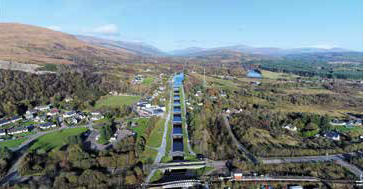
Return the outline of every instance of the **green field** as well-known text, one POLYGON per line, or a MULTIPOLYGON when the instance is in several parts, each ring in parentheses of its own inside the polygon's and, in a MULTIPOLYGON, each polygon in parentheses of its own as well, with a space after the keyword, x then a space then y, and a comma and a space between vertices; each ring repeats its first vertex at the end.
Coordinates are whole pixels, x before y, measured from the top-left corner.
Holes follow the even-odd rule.
POLYGON ((159 119, 156 126, 152 131, 150 136, 147 140, 147 142, 146 144, 151 147, 159 147, 161 144, 164 131, 164 125, 165 119, 161 119, 163 118, 159 119))
POLYGON ((95 107, 96 109, 104 107, 108 107, 112 108, 119 107, 123 105, 130 105, 138 101, 141 97, 139 96, 104 96, 96 102, 95 107))
POLYGON ((143 136, 144 136, 145 130, 148 126, 148 118, 140 118, 136 120, 137 126, 133 127, 132 130, 137 133, 137 135, 138 137, 143 136))
POLYGON ((0 142, 0 146, 3 147, 13 148, 18 146, 26 140, 28 138, 19 138, 21 139, 10 140, 2 142, 0 142))
POLYGON ((151 85, 154 81, 154 77, 148 77, 144 79, 142 83, 142 84, 147 85, 151 85))
POLYGON ((67 129, 55 132, 50 133, 40 137, 34 142, 30 148, 30 150, 45 149, 43 150, 48 151, 54 148, 59 148, 66 144, 66 138, 70 136, 75 136, 80 135, 84 132, 87 131, 87 128, 69 128, 71 129, 67 129))

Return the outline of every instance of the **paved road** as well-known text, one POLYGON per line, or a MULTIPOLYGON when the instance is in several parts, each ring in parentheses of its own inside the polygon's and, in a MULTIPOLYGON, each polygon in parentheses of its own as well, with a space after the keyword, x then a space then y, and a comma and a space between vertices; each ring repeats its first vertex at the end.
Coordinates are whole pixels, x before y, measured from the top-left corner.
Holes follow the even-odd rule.
MULTIPOLYGON (((43 135, 58 131, 66 129, 74 128, 76 127, 61 127, 59 128, 43 132, 39 132, 29 137, 27 141, 23 142, 22 144, 15 148, 11 148, 11 150, 15 153, 21 153, 21 155, 19 155, 13 159, 13 163, 6 175, 3 179, 0 180, 0 185, 3 185, 9 182, 10 181, 23 179, 19 176, 18 171, 19 165, 21 161, 27 154, 27 152, 22 153, 22 149, 23 151, 25 148, 39 137, 43 136, 43 135)), ((80 126, 83 127, 88 127, 87 125, 85 126, 80 126)))
POLYGON ((346 168, 359 177, 362 176, 362 170, 361 170, 357 167, 345 161, 344 159, 346 159, 345 156, 355 156, 359 155, 355 152, 343 154, 338 154, 323 156, 310 156, 294 157, 290 157, 270 158, 262 158, 262 163, 265 164, 272 164, 291 163, 295 163, 314 162, 329 161, 333 161, 339 165, 340 165, 346 168))
POLYGON ((192 149, 190 143, 187 125, 186 114, 186 106, 185 99, 184 86, 182 86, 182 94, 184 106, 184 111, 183 116, 185 120, 185 123, 184 128, 186 133, 187 141, 187 146, 190 154, 195 155, 196 155, 194 151, 192 149))
MULTIPOLYGON (((168 130, 168 127, 170 119, 171 112, 173 108, 172 105, 172 100, 173 96, 172 93, 172 89, 170 92, 169 106, 169 110, 167 114, 167 116, 165 120, 164 127, 164 131, 162 141, 160 146, 158 149, 158 154, 157 154, 153 164, 155 165, 159 163, 164 155, 165 155, 167 143, 166 139, 168 130)), ((152 169, 146 179, 146 183, 149 183, 150 181, 150 180, 156 171, 156 169, 152 169)))
POLYGON ((229 132, 229 134, 231 137, 233 141, 236 145, 238 149, 244 153, 248 159, 249 159, 255 164, 259 163, 259 160, 244 147, 237 139, 233 133, 227 117, 229 115, 223 114, 223 118, 224 124, 229 132))

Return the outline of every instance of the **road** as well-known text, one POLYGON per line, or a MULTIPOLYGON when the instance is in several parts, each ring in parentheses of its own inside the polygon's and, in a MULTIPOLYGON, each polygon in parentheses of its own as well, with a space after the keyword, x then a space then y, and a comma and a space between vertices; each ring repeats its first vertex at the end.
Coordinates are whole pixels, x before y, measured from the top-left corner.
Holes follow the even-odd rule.
POLYGON ((230 125, 228 119, 228 115, 224 114, 223 113, 223 118, 224 124, 226 127, 233 141, 239 150, 245 154, 247 158, 253 162, 254 164, 258 164, 259 162, 259 160, 244 147, 237 139, 233 133, 230 125))
POLYGON ((346 168, 354 174, 359 177, 362 176, 362 170, 361 170, 357 167, 345 161, 345 156, 355 156, 357 155, 356 151, 351 153, 342 154, 338 154, 323 156, 310 156, 294 157, 290 157, 270 158, 262 158, 262 163, 265 164, 272 164, 293 163, 299 163, 312 162, 333 161, 337 164, 346 168))
MULTIPOLYGON (((308 162, 329 161, 333 161, 337 164, 346 168, 358 177, 362 177, 362 170, 355 166, 345 161, 345 156, 354 156, 358 153, 353 152, 351 153, 341 154, 337 154, 325 156, 312 156, 290 157, 268 158, 260 158, 261 162, 264 164, 271 164, 292 163, 303 163, 308 162)), ((259 163, 259 160, 244 147, 236 138, 232 131, 226 114, 223 114, 224 124, 227 128, 231 137, 236 145, 238 149, 245 153, 248 158, 255 164, 259 163)))
POLYGON ((185 120, 184 128, 186 133, 187 141, 187 146, 190 154, 195 155, 196 155, 194 151, 192 149, 190 143, 187 125, 186 114, 186 106, 185 99, 184 86, 182 86, 182 94, 184 106, 184 111, 183 116, 185 120))
MULTIPOLYGON (((43 135, 62 130, 73 128, 76 128, 74 127, 61 127, 59 128, 43 132, 39 132, 29 137, 27 141, 23 142, 22 144, 15 148, 11 148, 12 151, 17 154, 12 161, 13 162, 12 165, 5 176, 0 180, 0 184, 1 186, 13 180, 17 180, 21 179, 21 178, 18 173, 18 168, 21 161, 27 154, 27 152, 22 153, 22 152, 25 148, 39 137, 43 136, 43 135)), ((89 127, 87 126, 80 126, 83 127, 89 127)))
MULTIPOLYGON (((167 143, 166 137, 167 138, 168 127, 170 119, 172 108, 173 110, 172 103, 172 97, 173 99, 172 89, 171 89, 170 93, 169 106, 168 104, 169 110, 167 116, 165 120, 164 127, 164 131, 162 141, 160 146, 158 149, 158 154, 157 154, 153 164, 155 165, 159 163, 161 163, 160 162, 162 158, 165 155, 167 143)), ((146 183, 149 183, 150 181, 150 180, 155 173, 156 171, 156 169, 152 169, 146 179, 146 183)), ((170 80, 171 82, 173 81, 171 80, 170 80)))

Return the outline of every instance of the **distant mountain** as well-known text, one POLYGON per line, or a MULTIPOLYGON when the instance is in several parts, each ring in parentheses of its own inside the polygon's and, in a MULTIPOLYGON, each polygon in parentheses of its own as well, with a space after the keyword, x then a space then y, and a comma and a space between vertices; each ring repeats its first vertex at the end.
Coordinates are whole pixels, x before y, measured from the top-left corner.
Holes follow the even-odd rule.
POLYGON ((151 45, 141 42, 134 42, 118 41, 100 38, 90 36, 76 35, 77 38, 89 44, 103 47, 116 50, 127 50, 137 54, 143 55, 154 56, 162 56, 166 55, 166 54, 157 48, 151 45))
POLYGON ((138 55, 131 51, 121 49, 115 50, 103 47, 92 45, 89 44, 77 39, 75 36, 52 30, 45 28, 23 24, 9 23, 0 23, 0 60, 24 63, 49 64, 72 64, 80 62, 90 62, 90 60, 109 61, 118 62, 138 59, 138 55))
POLYGON ((169 55, 176 56, 186 56, 191 55, 196 53, 200 53, 208 50, 208 49, 196 47, 191 47, 189 48, 176 50, 168 52, 169 55))
POLYGON ((172 51, 168 53, 174 56, 198 56, 203 55, 208 53, 209 54, 216 52, 223 51, 232 51, 232 52, 255 55, 259 55, 280 56, 292 54, 312 53, 337 52, 352 52, 349 50, 338 48, 327 49, 317 48, 302 48, 286 49, 267 47, 258 48, 256 47, 252 47, 244 45, 237 45, 235 46, 231 46, 211 48, 201 48, 195 47, 184 49, 172 51))

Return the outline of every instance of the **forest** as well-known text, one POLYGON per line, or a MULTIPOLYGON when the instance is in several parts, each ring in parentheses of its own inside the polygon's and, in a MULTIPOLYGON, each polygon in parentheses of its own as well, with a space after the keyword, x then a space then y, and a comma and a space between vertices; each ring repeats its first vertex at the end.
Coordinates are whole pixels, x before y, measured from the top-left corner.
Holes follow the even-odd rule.
POLYGON ((313 53, 293 54, 278 58, 274 58, 250 61, 243 61, 243 65, 259 65, 260 68, 276 72, 293 73, 298 75, 303 76, 311 77, 316 76, 328 78, 349 79, 355 79, 359 80, 362 79, 362 53, 350 52, 348 53, 313 53))

